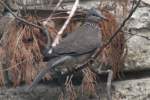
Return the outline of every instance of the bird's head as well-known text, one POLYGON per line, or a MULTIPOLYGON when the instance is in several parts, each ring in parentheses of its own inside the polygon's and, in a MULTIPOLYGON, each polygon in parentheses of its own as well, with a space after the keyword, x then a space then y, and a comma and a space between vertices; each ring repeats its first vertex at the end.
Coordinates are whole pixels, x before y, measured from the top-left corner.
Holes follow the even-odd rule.
POLYGON ((96 8, 92 7, 94 8, 92 8, 88 10, 86 15, 86 19, 90 21, 98 22, 102 20, 107 20, 105 16, 103 15, 101 11, 96 8))

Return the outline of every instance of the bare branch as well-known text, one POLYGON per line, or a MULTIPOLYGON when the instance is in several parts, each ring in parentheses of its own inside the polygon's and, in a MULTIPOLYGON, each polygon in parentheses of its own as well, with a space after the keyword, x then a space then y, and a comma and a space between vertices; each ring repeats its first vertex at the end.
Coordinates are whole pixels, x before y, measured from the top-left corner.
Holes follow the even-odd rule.
POLYGON ((78 5, 79 5, 79 0, 76 0, 73 6, 69 16, 68 17, 68 18, 58 33, 52 45, 52 47, 55 47, 59 42, 60 38, 63 33, 65 29, 69 23, 74 14, 76 10, 78 5))
POLYGON ((1 4, 5 7, 6 7, 9 12, 18 20, 24 22, 24 23, 35 27, 40 29, 44 29, 42 27, 30 22, 29 22, 26 20, 22 18, 17 16, 3 1, 0 1, 1 4))
POLYGON ((134 34, 134 33, 127 32, 125 33, 132 35, 130 37, 125 40, 127 41, 134 36, 137 36, 145 39, 149 41, 150 39, 150 37, 141 35, 138 35, 138 33, 134 34))
POLYGON ((43 22, 43 25, 46 25, 47 24, 50 19, 51 21, 51 18, 53 14, 61 4, 63 1, 64 0, 59 0, 59 1, 55 7, 50 15, 46 20, 46 21, 43 22))
POLYGON ((64 0, 59 0, 59 1, 52 12, 52 14, 47 18, 50 19, 51 19, 52 15, 57 9, 61 4, 63 1, 64 0))

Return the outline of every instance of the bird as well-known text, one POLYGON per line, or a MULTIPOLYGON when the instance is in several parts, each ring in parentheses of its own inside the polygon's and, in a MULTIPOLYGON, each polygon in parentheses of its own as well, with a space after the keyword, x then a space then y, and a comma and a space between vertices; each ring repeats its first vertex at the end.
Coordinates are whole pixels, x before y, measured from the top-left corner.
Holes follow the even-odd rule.
POLYGON ((42 70, 35 78, 30 86, 29 85, 28 91, 31 91, 33 88, 45 75, 47 73, 50 71, 59 71, 59 69, 62 71, 68 71, 75 67, 79 64, 81 64, 85 61, 90 58, 95 51, 102 46, 102 39, 101 30, 98 24, 99 22, 106 19, 104 15, 101 12, 101 11, 96 8, 91 8, 86 11, 85 22, 74 31, 70 33, 64 38, 63 38, 59 44, 52 48, 52 52, 50 53, 48 53, 48 49, 46 53, 44 53, 44 58, 47 59, 47 67, 43 69, 42 70))

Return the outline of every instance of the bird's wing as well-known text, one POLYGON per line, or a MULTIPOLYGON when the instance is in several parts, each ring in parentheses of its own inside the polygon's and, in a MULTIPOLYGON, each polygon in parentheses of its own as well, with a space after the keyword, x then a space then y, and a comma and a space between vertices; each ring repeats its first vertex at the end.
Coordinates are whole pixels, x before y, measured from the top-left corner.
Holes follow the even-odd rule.
POLYGON ((101 46, 101 36, 100 29, 94 28, 93 30, 93 27, 85 25, 82 26, 74 32, 69 35, 63 40, 53 49, 53 53, 60 54, 82 54, 87 53, 94 50, 95 49, 101 46))

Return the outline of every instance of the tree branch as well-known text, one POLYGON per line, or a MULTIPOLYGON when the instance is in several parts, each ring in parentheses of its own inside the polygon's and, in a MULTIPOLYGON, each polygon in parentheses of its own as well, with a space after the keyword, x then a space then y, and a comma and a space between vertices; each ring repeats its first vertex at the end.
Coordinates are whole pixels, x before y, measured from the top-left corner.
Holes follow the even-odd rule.
POLYGON ((24 22, 24 23, 32 26, 40 29, 43 30, 43 28, 42 27, 30 22, 29 22, 26 20, 17 16, 7 5, 8 4, 6 4, 2 1, 0 0, 0 3, 5 7, 6 7, 7 10, 18 20, 24 22))
POLYGON ((79 5, 79 0, 76 0, 73 6, 69 16, 68 17, 68 18, 62 27, 59 31, 53 43, 52 42, 52 47, 54 47, 58 44, 62 34, 63 34, 63 33, 65 29, 69 23, 74 14, 76 10, 78 5, 79 5))
POLYGON ((61 4, 63 1, 64 0, 59 0, 59 1, 55 7, 52 11, 52 13, 50 15, 43 23, 44 27, 48 22, 50 19, 51 21, 51 17, 53 16, 53 14, 61 4))

